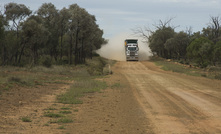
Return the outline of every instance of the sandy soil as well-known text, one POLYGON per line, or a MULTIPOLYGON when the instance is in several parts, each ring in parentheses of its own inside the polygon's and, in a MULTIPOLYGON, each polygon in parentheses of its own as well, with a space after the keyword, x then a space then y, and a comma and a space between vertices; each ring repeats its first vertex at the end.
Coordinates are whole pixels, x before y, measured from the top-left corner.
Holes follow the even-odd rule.
POLYGON ((82 98, 84 103, 79 105, 67 105, 56 103, 56 95, 66 91, 70 85, 60 84, 51 85, 29 89, 19 87, 1 95, 0 98, 0 133, 11 133, 15 134, 26 133, 43 133, 60 134, 64 133, 75 134, 119 134, 123 133, 127 134, 164 133, 221 133, 221 82, 218 80, 214 80, 198 77, 187 76, 187 75, 163 71, 150 62, 117 62, 112 69, 114 73, 113 75, 100 79, 106 81, 110 87, 98 93, 88 94, 82 98), (71 107, 72 113, 71 117, 75 122, 66 124, 52 124, 46 125, 50 119, 43 116, 45 111, 48 107, 52 107, 58 110, 62 107, 71 107), (30 117, 33 122, 22 122, 20 118, 26 116, 30 117), (64 129, 58 129, 60 125, 64 125, 64 129))
POLYGON ((221 133, 221 82, 218 80, 212 80, 204 78, 188 76, 181 74, 163 71, 156 67, 153 63, 147 62, 119 62, 116 66, 121 73, 125 75, 133 89, 134 94, 141 107, 142 107, 146 114, 146 117, 149 121, 153 129, 153 133, 221 133))

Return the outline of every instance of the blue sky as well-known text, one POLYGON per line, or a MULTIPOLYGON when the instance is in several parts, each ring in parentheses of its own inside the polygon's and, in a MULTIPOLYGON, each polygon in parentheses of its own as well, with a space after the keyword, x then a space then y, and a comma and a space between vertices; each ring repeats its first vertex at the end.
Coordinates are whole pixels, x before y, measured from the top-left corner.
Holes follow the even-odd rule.
POLYGON ((121 33, 134 33, 130 30, 139 27, 147 26, 154 30, 153 24, 157 24, 161 20, 163 21, 169 18, 174 17, 171 24, 174 26, 178 26, 175 31, 185 30, 186 28, 192 26, 193 32, 200 31, 209 24, 210 20, 210 16, 217 16, 221 15, 221 0, 105 0, 44 0, 33 1, 29 0, 13 0, 15 1, 7 0, 0 0, 0 8, 3 9, 4 5, 10 2, 15 2, 20 4, 24 4, 32 10, 36 11, 42 4, 50 2, 54 4, 58 9, 62 9, 63 7, 67 7, 72 4, 77 3, 80 7, 84 8, 91 14, 95 15, 97 19, 97 24, 99 24, 100 28, 104 30, 104 37, 109 38, 121 33))

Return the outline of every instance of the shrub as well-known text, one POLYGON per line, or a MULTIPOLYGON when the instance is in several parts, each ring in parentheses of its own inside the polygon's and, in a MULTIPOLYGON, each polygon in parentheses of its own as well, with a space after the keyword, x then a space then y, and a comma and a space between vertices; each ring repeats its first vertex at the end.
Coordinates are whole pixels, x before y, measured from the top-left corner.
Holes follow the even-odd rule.
POLYGON ((49 113, 45 113, 44 116, 48 117, 55 118, 63 117, 65 115, 59 114, 48 112, 49 113))
POLYGON ((50 68, 52 66, 52 62, 51 57, 47 55, 48 56, 42 56, 39 61, 39 64, 44 66, 45 67, 50 68))
POLYGON ((22 117, 22 121, 25 122, 31 122, 31 119, 28 117, 22 117))
POLYGON ((221 73, 215 75, 215 79, 221 80, 221 73))
POLYGON ((24 85, 28 85, 28 83, 20 78, 18 77, 17 77, 11 76, 13 77, 9 77, 8 80, 9 84, 10 82, 14 83, 12 82, 24 85))
POLYGON ((8 82, 14 82, 21 83, 22 82, 21 78, 17 77, 9 77, 8 80, 8 82))
POLYGON ((57 123, 72 123, 74 121, 72 119, 68 118, 62 118, 58 120, 57 123))

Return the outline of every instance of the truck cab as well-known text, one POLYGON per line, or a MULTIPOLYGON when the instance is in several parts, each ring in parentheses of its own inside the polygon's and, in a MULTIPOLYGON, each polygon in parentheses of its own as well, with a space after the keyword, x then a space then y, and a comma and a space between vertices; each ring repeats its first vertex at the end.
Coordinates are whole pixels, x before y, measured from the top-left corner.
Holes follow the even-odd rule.
POLYGON ((136 39, 126 39, 125 42, 125 47, 126 61, 138 61, 139 60, 138 55, 139 48, 138 45, 138 40, 136 39))

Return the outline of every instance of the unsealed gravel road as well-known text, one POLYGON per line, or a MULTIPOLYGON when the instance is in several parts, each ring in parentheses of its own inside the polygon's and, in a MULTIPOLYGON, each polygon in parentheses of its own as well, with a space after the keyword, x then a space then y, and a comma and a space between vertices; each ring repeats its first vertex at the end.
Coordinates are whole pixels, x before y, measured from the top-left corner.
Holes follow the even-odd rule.
MULTIPOLYGON (((60 84, 41 86, 34 88, 28 88, 22 87, 16 88, 5 93, 0 96, 0 133, 19 134, 65 134, 63 133, 75 134, 161 134, 221 134, 221 80, 213 80, 201 77, 194 77, 162 70, 151 62, 144 61, 142 62, 118 62, 112 67, 113 75, 100 78, 101 81, 107 81, 108 88, 97 93, 87 94, 82 98, 83 104, 77 105, 73 105, 56 103, 56 95, 64 92, 69 88, 70 84, 65 85, 60 84), (47 123, 51 120, 56 120, 44 116, 45 110, 51 107, 56 108, 58 113, 62 107, 70 107, 73 112, 68 117, 73 118, 74 122, 65 124, 61 124, 47 123), (29 116, 32 122, 22 122, 21 117, 29 116), (58 129, 59 126, 63 126, 65 129, 58 129), (19 105, 19 100, 23 101, 19 105)), ((56 109, 52 111, 56 113, 56 109)))
POLYGON ((129 82, 130 86, 132 87, 134 96, 139 103, 143 110, 145 111, 146 119, 149 123, 151 127, 146 129, 148 134, 148 130, 149 132, 161 134, 162 133, 174 133, 178 134, 183 133, 209 133, 213 134, 217 133, 221 133, 221 80, 211 80, 206 78, 189 76, 182 74, 175 73, 169 72, 164 71, 155 66, 152 62, 144 62, 118 62, 115 66, 115 72, 123 74, 129 82), (153 129, 150 131, 147 129, 153 129))

